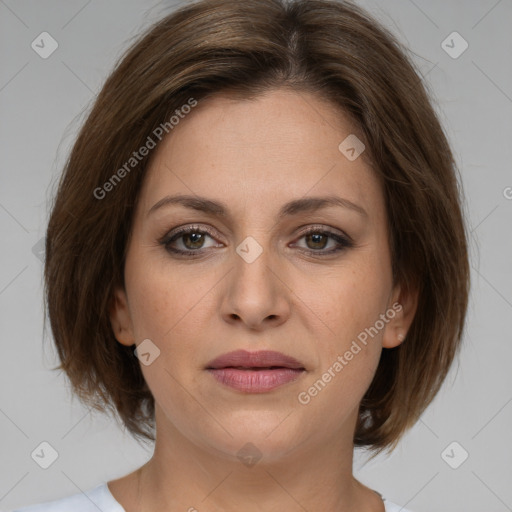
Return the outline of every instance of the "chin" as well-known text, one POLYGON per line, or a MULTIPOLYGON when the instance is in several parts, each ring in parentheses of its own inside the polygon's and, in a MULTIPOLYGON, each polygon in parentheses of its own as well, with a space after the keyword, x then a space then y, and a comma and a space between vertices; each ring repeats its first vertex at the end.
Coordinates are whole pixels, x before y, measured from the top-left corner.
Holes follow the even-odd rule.
POLYGON ((229 421, 224 417, 223 425, 231 436, 226 433, 220 437, 216 436, 216 441, 210 438, 207 442, 217 451, 222 453, 228 458, 237 462, 247 462, 248 467, 261 459, 261 462, 276 462, 288 454, 309 437, 300 424, 296 424, 297 419, 291 415, 287 418, 288 412, 261 412, 237 411, 236 416, 229 421))

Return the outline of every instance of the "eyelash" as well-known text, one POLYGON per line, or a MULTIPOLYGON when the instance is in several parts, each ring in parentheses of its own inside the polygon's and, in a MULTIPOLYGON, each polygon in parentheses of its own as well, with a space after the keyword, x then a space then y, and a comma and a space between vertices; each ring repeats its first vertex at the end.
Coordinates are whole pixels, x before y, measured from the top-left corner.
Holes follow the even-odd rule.
MULTIPOLYGON (((168 252, 190 258, 199 257, 203 254, 202 249, 192 250, 182 250, 170 247, 170 244, 187 234, 193 233, 206 234, 215 239, 213 232, 208 228, 192 225, 167 234, 158 241, 168 252)), ((327 251, 319 250, 314 250, 300 249, 310 256, 318 256, 322 257, 329 256, 349 248, 355 247, 353 241, 347 237, 338 234, 324 228, 312 227, 302 232, 299 239, 311 234, 318 234, 326 236, 333 239, 339 245, 335 248, 327 251)))

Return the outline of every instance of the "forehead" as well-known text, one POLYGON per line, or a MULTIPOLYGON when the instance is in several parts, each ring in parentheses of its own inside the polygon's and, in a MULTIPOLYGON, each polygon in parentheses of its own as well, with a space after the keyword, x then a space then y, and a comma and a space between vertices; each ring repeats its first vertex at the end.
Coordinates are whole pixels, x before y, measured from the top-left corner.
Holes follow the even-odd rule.
POLYGON ((263 207, 278 210, 283 202, 309 195, 325 195, 335 193, 368 209, 382 207, 382 194, 377 180, 366 159, 361 157, 351 161, 339 149, 339 144, 354 133, 355 129, 341 111, 329 102, 310 93, 280 89, 270 91, 251 100, 234 98, 223 94, 213 96, 201 102, 175 126, 159 145, 147 171, 140 197, 141 206, 146 211, 164 196, 172 193, 195 194, 218 199, 233 206, 233 210, 263 207))

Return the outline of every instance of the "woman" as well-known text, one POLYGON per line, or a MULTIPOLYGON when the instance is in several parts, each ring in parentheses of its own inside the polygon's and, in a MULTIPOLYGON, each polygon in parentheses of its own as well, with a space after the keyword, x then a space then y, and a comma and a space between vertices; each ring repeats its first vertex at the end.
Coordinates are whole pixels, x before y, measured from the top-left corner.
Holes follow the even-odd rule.
POLYGON ((45 278, 48 313, 61 364, 80 399, 100 410, 112 410, 137 440, 156 441, 152 458, 134 472, 80 494, 25 508, 21 511, 97 510, 110 511, 316 510, 386 512, 405 510, 356 480, 351 472, 355 445, 376 453, 392 449, 437 394, 461 343, 468 297, 469 275, 466 235, 453 156, 420 78, 399 43, 381 26, 355 5, 327 0, 204 0, 185 6, 157 23, 125 55, 106 82, 75 143, 60 182, 47 231, 45 278))

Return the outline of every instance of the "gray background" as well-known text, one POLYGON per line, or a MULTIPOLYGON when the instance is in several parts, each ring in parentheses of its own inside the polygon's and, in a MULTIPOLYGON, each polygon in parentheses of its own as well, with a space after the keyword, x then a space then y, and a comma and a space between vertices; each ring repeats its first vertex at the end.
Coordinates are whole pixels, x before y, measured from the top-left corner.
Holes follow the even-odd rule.
MULTIPOLYGON (((164 15, 172 4, 147 0, 103 1, 0 0, 0 123, 1 165, 0 212, 1 239, 0 290, 2 372, 0 376, 0 506, 2 510, 76 493, 129 473, 151 456, 111 419, 88 410, 72 397, 64 375, 48 370, 59 362, 50 340, 42 340, 42 262, 36 246, 45 233, 48 201, 80 122, 118 56, 141 30, 164 15), (30 46, 42 31, 48 31, 60 46, 48 59, 42 59, 30 46), (43 440, 51 444, 60 455, 48 469, 42 469, 30 456, 43 440)), ((452 511, 477 512, 512 511, 512 378, 510 368, 512 345, 509 322, 512 314, 511 232, 512 202, 512 70, 512 0, 458 1, 367 0, 360 2, 386 24, 415 53, 415 59, 438 104, 438 110, 451 141, 462 174, 470 229, 473 284, 463 349, 439 395, 392 454, 365 464, 364 453, 356 451, 355 474, 362 482, 415 512, 452 511), (455 30, 469 43, 469 48, 455 60, 446 53, 440 43, 455 30), (445 462, 460 463, 464 449, 470 456, 455 470, 445 462), (453 440, 461 445, 444 452, 453 440)))

